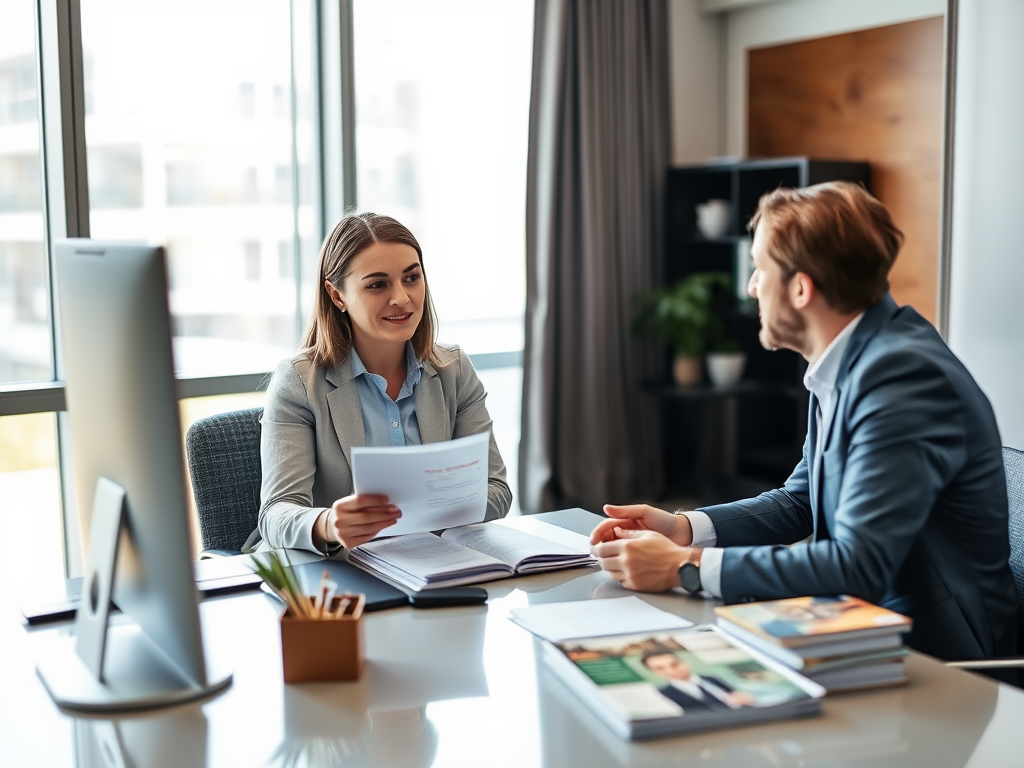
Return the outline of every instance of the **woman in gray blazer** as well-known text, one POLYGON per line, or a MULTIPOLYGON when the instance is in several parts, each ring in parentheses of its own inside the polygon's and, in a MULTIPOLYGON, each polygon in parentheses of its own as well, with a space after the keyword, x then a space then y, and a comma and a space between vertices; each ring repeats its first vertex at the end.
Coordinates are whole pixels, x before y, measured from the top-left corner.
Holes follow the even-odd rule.
MULTIPOLYGON (((491 421, 485 406, 485 391, 464 351, 435 343, 436 320, 423 268, 422 250, 411 232, 392 218, 366 213, 344 217, 322 244, 313 317, 298 355, 279 364, 271 380, 262 421, 261 453, 263 474, 259 526, 246 545, 300 548, 327 553, 366 542, 397 520, 402 512, 381 495, 354 494, 351 473, 351 447, 423 444, 491 431, 491 421)), ((503 463, 492 434, 490 438, 487 520, 505 516, 512 501, 503 463)))

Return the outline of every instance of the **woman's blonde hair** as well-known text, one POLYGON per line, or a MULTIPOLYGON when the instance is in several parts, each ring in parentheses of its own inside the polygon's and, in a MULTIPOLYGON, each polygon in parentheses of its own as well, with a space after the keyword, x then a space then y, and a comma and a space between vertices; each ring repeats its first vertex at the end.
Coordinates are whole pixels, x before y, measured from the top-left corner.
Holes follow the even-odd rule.
POLYGON ((345 215, 325 239, 321 248, 312 317, 301 345, 301 351, 308 355, 314 364, 332 368, 346 360, 353 344, 353 336, 350 318, 333 303, 325 287, 326 280, 340 290, 344 281, 349 275, 356 255, 375 243, 393 243, 407 245, 415 250, 419 259, 424 281, 424 301, 421 320, 411 340, 418 360, 439 364, 435 349, 436 317, 424 268, 421 248, 417 240, 407 228, 393 218, 367 213, 345 215))

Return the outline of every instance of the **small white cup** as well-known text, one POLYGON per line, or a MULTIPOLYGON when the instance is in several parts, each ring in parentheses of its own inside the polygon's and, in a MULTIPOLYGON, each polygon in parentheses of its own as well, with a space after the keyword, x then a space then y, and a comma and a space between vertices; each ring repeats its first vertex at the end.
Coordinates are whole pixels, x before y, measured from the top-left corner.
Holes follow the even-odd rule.
POLYGON ((697 204, 695 208, 697 217, 697 228, 702 235, 707 238, 715 238, 722 237, 728 231, 730 215, 730 205, 728 201, 719 199, 711 199, 704 203, 697 204))
POLYGON ((737 385, 742 378, 746 360, 746 355, 743 351, 734 353, 709 353, 706 358, 708 376, 715 387, 727 387, 737 385))

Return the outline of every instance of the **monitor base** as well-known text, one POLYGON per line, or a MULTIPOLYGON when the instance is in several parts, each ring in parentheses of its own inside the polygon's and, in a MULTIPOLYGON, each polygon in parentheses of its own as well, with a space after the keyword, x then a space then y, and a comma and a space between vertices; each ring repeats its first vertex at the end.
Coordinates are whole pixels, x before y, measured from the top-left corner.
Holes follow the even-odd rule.
POLYGON ((49 693, 59 708, 72 712, 95 713, 131 712, 166 707, 214 696, 227 688, 232 680, 232 673, 208 673, 207 685, 199 685, 185 677, 147 637, 137 626, 121 625, 108 627, 103 680, 98 680, 75 651, 75 637, 60 637, 37 662, 37 672, 49 693))

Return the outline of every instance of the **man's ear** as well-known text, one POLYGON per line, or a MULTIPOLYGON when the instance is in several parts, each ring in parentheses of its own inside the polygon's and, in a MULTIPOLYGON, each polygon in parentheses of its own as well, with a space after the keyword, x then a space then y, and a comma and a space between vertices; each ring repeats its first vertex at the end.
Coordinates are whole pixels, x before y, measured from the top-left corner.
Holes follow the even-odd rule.
POLYGON ((806 309, 814 298, 816 290, 813 282, 808 274, 801 272, 796 272, 791 278, 788 286, 789 298, 792 307, 799 311, 806 309))

